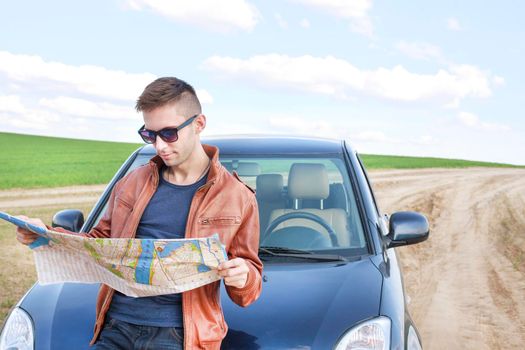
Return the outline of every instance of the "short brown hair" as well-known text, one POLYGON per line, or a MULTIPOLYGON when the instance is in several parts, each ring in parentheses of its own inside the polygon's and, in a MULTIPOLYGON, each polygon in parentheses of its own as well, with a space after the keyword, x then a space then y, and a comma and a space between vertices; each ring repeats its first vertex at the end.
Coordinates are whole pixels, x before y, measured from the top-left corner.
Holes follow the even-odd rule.
POLYGON ((177 103, 178 108, 178 112, 187 116, 190 117, 196 114, 201 114, 201 105, 194 89, 192 86, 184 81, 174 77, 163 77, 157 79, 148 85, 146 87, 138 99, 135 107, 138 112, 144 111, 148 112, 160 107, 173 103, 177 103))

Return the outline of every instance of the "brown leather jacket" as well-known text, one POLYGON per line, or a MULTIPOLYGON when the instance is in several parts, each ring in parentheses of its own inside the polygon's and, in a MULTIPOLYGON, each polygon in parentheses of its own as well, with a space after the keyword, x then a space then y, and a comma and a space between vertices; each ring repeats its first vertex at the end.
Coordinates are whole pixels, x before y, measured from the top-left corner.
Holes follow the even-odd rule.
MULTIPOLYGON (((217 232, 228 253, 230 259, 237 257, 245 258, 250 268, 246 285, 242 288, 226 286, 227 292, 232 301, 245 308, 259 297, 262 287, 261 275, 263 266, 258 256, 259 238, 259 221, 257 205, 254 193, 235 176, 230 174, 218 161, 218 148, 211 146, 203 145, 205 151, 212 161, 206 184, 198 189, 192 201, 186 227, 186 238, 205 237, 217 232)), ((164 162, 156 155, 148 164, 138 168, 119 181, 115 186, 110 197, 107 210, 100 222, 87 235, 100 238, 134 237, 143 211, 155 192, 159 181, 159 168, 164 162)), ((228 328, 225 322, 220 302, 219 294, 220 280, 216 282, 182 293, 182 302, 184 329, 184 349, 219 349, 222 340, 226 335, 228 328)), ((106 285, 102 285, 98 297, 96 311, 96 321, 93 338, 91 344, 95 343, 105 322, 105 317, 110 305, 114 290, 106 285)))

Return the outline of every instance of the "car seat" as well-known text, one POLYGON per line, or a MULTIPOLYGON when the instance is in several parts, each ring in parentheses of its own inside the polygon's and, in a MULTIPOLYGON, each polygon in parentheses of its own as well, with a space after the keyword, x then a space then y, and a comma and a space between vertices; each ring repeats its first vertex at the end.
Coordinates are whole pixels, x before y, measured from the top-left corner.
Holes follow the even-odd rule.
POLYGON ((269 222, 270 215, 274 209, 285 208, 286 202, 283 192, 283 176, 279 174, 262 174, 257 176, 256 181, 256 196, 258 204, 261 232, 264 233, 269 222))
MULTIPOLYGON (((282 208, 275 209, 271 212, 269 220, 270 223, 283 215, 293 212, 304 212, 313 214, 318 216, 325 220, 333 229, 337 237, 338 246, 345 247, 349 246, 350 241, 347 224, 347 215, 345 210, 341 208, 324 208, 324 200, 329 197, 330 188, 327 171, 323 164, 307 163, 295 163, 291 165, 288 181, 288 197, 293 201, 293 208, 282 208), (303 208, 301 202, 304 200, 314 200, 319 201, 319 208, 303 208)), ((285 227, 301 226, 310 228, 320 232, 328 237, 328 233, 320 224, 313 221, 301 218, 294 218, 283 222, 276 227, 276 230, 285 227)))

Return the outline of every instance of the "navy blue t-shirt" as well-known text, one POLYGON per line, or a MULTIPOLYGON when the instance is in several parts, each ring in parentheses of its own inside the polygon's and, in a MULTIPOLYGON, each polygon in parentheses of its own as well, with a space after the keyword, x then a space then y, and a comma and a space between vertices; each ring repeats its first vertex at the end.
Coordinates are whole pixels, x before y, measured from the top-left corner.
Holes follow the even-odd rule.
MULTIPOLYGON (((177 185, 167 182, 162 175, 164 168, 159 171, 160 178, 159 185, 155 193, 146 207, 138 226, 136 238, 161 239, 174 239, 185 238, 185 230, 189 211, 192 199, 197 189, 205 184, 208 174, 192 185, 177 185)), ((183 327, 182 308, 182 298, 180 293, 148 297, 129 297, 116 290, 108 313, 110 317, 134 324, 162 327, 183 327)))

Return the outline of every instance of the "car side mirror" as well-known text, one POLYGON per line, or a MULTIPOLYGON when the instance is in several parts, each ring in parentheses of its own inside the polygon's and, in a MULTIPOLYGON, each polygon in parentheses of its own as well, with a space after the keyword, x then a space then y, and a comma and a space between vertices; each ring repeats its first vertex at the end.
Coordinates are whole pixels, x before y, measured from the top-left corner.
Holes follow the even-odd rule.
POLYGON ((387 236, 388 242, 387 247, 390 248, 419 243, 427 239, 429 235, 429 224, 427 218, 420 213, 408 211, 398 212, 394 213, 390 216, 389 227, 389 232, 387 236))
POLYGON ((68 209, 57 212, 52 219, 52 227, 61 227, 67 230, 79 233, 84 223, 84 218, 83 214, 80 210, 74 209, 68 209))

